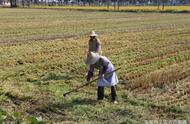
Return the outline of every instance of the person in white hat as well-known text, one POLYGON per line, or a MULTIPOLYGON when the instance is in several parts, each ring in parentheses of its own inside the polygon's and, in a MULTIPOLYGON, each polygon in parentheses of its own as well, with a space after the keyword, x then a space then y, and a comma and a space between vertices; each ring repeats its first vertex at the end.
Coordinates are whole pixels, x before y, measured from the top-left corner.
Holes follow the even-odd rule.
POLYGON ((89 39, 88 45, 89 47, 88 52, 95 52, 100 54, 101 52, 101 43, 99 39, 97 37, 98 35, 94 32, 96 31, 92 31, 90 35, 90 41, 89 39))
POLYGON ((90 66, 89 67, 88 73, 86 78, 87 82, 90 82, 91 78, 93 77, 94 69, 98 69, 99 71, 99 77, 100 77, 98 81, 97 82, 98 88, 97 95, 97 99, 99 100, 103 100, 104 96, 104 87, 111 87, 111 96, 112 102, 117 103, 116 97, 117 98, 116 90, 116 86, 118 82, 118 78, 117 77, 116 72, 114 72, 108 75, 103 75, 105 74, 113 71, 114 69, 114 67, 110 60, 106 59, 108 58, 104 56, 102 56, 94 52, 89 52, 88 54, 85 63, 90 66))

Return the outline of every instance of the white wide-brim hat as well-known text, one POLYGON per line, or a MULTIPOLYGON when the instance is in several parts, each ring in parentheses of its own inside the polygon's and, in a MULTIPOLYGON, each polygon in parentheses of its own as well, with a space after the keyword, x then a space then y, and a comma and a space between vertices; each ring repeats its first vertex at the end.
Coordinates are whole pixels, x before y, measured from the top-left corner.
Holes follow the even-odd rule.
POLYGON ((96 31, 92 31, 90 35, 91 37, 95 36, 99 36, 94 32, 96 31))
POLYGON ((98 60, 99 60, 100 56, 98 53, 90 52, 87 54, 87 57, 85 61, 86 64, 89 65, 95 64, 98 60))

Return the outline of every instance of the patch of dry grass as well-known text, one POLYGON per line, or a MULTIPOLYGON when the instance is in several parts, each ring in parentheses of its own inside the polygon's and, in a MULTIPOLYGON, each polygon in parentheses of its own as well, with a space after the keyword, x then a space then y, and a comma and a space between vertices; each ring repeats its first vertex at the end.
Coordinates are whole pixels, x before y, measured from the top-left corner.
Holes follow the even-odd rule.
POLYGON ((159 87, 161 88, 168 84, 173 83, 175 83, 181 80, 190 76, 190 65, 189 61, 187 62, 186 62, 178 64, 174 64, 170 66, 168 66, 159 70, 156 70, 147 74, 146 74, 141 77, 136 78, 132 80, 129 86, 126 86, 133 89, 138 88, 144 88, 159 87))

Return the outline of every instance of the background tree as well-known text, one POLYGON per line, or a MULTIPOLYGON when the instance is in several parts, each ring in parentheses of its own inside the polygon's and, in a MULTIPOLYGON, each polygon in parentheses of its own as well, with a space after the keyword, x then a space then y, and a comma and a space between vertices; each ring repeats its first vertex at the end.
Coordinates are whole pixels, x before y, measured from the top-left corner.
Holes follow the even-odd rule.
POLYGON ((157 0, 157 8, 159 11, 160 1, 160 0, 157 0))
POLYGON ((30 5, 31 0, 30 2, 30 0, 26 0, 27 5, 29 8, 30 5))
POLYGON ((107 8, 109 11, 110 1, 110 0, 107 0, 107 8))
POLYGON ((117 0, 112 1, 114 2, 114 10, 116 10, 116 6, 117 0))
POLYGON ((25 5, 25 0, 22 0, 21 3, 22 3, 22 7, 26 6, 25 5))
POLYGON ((17 7, 17 1, 15 0, 10 0, 11 8, 16 7, 17 7))
POLYGON ((117 8, 119 11, 120 4, 120 0, 117 0, 117 8))

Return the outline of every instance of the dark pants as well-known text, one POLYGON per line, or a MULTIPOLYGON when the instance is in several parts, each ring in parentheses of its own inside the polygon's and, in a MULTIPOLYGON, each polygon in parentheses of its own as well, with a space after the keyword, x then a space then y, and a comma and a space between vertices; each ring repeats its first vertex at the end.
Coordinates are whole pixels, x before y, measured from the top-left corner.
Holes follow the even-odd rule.
MULTIPOLYGON (((104 98, 104 87, 99 86, 98 88, 97 97, 98 95, 98 100, 103 100, 104 98)), ((116 86, 111 86, 111 100, 114 101, 115 101, 117 97, 116 90, 116 86)))

